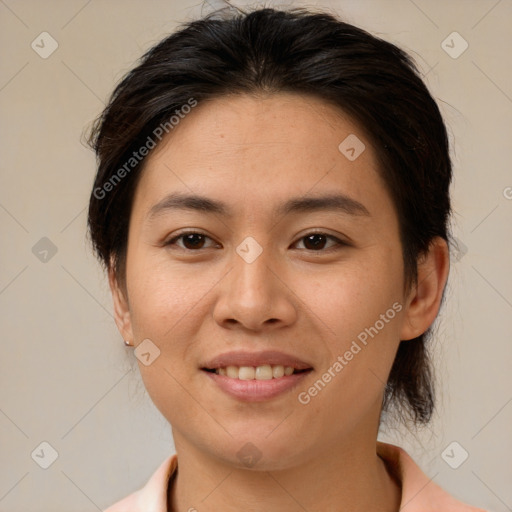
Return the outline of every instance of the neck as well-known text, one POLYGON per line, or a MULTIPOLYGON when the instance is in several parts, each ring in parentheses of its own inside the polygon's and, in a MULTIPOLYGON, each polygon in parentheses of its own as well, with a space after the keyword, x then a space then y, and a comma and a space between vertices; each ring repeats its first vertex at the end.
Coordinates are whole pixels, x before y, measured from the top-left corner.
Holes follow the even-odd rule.
POLYGON ((254 469, 241 469, 193 448, 175 431, 174 435, 178 456, 178 471, 169 496, 170 512, 200 511, 205 512, 222 510, 227 512, 243 510, 262 512, 295 512, 299 511, 318 512, 326 510, 360 512, 371 510, 377 512, 395 512, 399 510, 401 492, 399 486, 388 472, 382 459, 377 456, 375 440, 361 444, 361 439, 350 439, 347 443, 339 442, 336 447, 330 446, 324 451, 316 450, 313 457, 304 457, 301 463, 283 469, 258 471, 254 469))

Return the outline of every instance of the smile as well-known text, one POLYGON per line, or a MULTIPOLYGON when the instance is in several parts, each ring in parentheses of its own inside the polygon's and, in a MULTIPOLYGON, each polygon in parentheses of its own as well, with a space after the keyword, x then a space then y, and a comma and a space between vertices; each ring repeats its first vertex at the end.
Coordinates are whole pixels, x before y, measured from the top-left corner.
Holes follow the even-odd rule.
POLYGON ((243 351, 238 351, 221 354, 203 363, 199 368, 202 374, 213 384, 215 389, 219 390, 230 397, 242 402, 261 402, 270 400, 289 392, 313 371, 312 365, 305 361, 295 356, 277 351, 265 351, 254 353, 243 351))
POLYGON ((226 376, 231 379, 246 380, 265 380, 278 379, 284 376, 289 376, 295 373, 300 373, 308 370, 305 369, 301 370, 289 366, 264 364, 256 367, 250 366, 230 366, 213 369, 207 369, 205 370, 222 376, 226 376))

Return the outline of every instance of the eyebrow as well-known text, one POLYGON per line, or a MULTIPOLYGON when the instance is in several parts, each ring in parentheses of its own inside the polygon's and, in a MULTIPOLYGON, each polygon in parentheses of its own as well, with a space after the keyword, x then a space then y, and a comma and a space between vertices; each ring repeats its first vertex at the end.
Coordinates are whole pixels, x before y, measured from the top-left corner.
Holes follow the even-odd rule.
MULTIPOLYGON (((310 213, 320 211, 336 211, 355 216, 370 216, 368 209, 361 203, 354 199, 344 194, 331 194, 322 196, 302 197, 292 198, 281 204, 276 207, 273 213, 278 216, 293 213, 310 213)), ((211 214, 216 214, 226 217, 230 217, 234 216, 233 211, 223 202, 203 196, 193 194, 171 193, 153 206, 148 213, 147 220, 150 221, 157 217, 170 211, 183 210, 196 211, 211 214)))

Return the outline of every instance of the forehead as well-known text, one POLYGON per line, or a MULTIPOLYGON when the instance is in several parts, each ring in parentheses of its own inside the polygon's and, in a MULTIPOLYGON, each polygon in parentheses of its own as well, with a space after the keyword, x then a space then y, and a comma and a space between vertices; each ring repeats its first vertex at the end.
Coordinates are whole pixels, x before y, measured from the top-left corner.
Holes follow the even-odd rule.
POLYGON ((364 131, 341 110, 318 98, 288 93, 280 93, 261 97, 245 95, 225 96, 199 104, 177 124, 169 134, 147 157, 136 195, 138 203, 154 203, 174 189, 189 193, 212 195, 219 198, 228 196, 237 201, 254 200, 261 207, 270 206, 271 197, 283 202, 286 197, 306 195, 310 192, 324 194, 336 189, 357 199, 369 194, 386 193, 378 171, 376 155, 364 131))
MULTIPOLYGON (((151 160, 157 159, 161 152, 167 149, 174 150, 178 147, 184 151, 191 148, 198 149, 200 155, 222 152, 226 155, 241 155, 249 153, 257 154, 261 157, 264 153, 288 151, 298 156, 307 153, 310 157, 323 153, 326 149, 337 150, 343 134, 356 134, 360 139, 367 138, 362 128, 339 108, 330 103, 313 96, 294 93, 278 93, 258 96, 239 94, 225 96, 202 102, 180 121, 151 155, 151 160)), ((192 159, 197 155, 194 153, 187 156, 192 159)))

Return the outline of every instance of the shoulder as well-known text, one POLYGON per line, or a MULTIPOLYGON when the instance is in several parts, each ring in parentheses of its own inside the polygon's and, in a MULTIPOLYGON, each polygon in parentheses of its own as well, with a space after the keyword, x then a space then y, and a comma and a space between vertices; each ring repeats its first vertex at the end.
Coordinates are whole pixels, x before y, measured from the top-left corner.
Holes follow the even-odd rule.
POLYGON ((402 486, 402 494, 401 509, 407 506, 407 512, 488 512, 482 509, 465 504, 457 500, 428 477, 402 448, 389 444, 377 442, 377 453, 385 462, 389 470, 402 486))
POLYGON ((167 512, 167 492, 169 480, 176 470, 177 466, 177 459, 176 455, 172 455, 163 461, 144 486, 140 489, 107 508, 102 512, 167 512))

